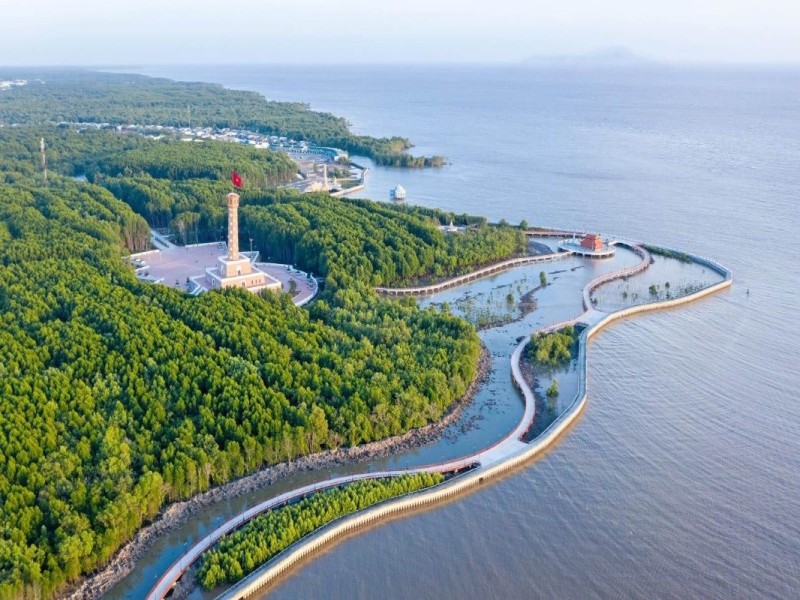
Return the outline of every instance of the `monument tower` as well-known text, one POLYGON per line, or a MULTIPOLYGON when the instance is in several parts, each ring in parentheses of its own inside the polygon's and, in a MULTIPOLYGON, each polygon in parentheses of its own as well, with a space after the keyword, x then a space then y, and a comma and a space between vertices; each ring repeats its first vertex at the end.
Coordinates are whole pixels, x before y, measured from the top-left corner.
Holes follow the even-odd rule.
POLYGON ((228 223, 228 255, 218 257, 219 266, 206 269, 207 279, 213 289, 222 289, 230 287, 241 287, 253 291, 259 291, 263 289, 281 290, 281 283, 254 266, 257 254, 252 252, 250 256, 239 254, 238 215, 239 195, 235 193, 229 193, 227 197, 228 223))
POLYGON ((235 193, 229 193, 227 196, 228 222, 228 261, 234 261, 238 260, 238 217, 239 195, 235 193))

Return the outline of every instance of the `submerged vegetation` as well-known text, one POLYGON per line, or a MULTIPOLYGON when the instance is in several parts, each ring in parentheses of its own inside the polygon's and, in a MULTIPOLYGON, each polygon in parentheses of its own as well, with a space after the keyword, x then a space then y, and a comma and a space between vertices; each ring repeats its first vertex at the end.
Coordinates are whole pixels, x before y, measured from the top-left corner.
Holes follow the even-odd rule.
POLYGON ((255 518, 240 530, 224 538, 215 549, 207 552, 197 573, 197 580, 208 590, 225 583, 235 583, 264 563, 302 538, 319 528, 337 519, 395 497, 417 491, 441 483, 444 479, 444 475, 420 473, 389 478, 359 481, 325 491, 318 492, 295 503, 277 508, 255 518))

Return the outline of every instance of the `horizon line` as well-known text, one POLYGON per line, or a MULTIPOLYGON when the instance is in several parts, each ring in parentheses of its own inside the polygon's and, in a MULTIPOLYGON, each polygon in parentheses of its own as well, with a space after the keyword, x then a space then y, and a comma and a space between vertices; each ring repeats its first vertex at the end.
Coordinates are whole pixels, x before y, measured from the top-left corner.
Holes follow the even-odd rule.
POLYGON ((290 67, 393 67, 443 67, 519 67, 531 69, 595 68, 600 69, 642 69, 650 67, 800 67, 800 60, 750 61, 733 61, 682 59, 669 60, 644 58, 639 60, 622 61, 593 59, 578 55, 565 57, 528 57, 519 60, 451 61, 446 60, 376 61, 320 61, 316 62, 306 61, 200 61, 196 62, 180 61, 173 62, 103 63, 34 63, 0 64, 0 69, 74 69, 97 70, 133 70, 164 67, 224 67, 228 66, 245 67, 249 66, 290 67))

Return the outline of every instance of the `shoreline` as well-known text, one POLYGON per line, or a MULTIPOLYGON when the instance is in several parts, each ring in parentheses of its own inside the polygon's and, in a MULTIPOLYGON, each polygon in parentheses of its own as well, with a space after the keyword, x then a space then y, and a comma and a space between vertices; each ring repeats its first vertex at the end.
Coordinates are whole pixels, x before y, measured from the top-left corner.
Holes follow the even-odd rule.
POLYGON ((264 467, 250 474, 200 493, 189 499, 170 504, 151 522, 140 529, 131 540, 121 547, 105 567, 75 583, 56 597, 68 600, 95 600, 131 573, 142 556, 163 536, 186 522, 201 509, 222 501, 233 499, 247 493, 263 488, 295 474, 332 468, 387 456, 397 450, 409 450, 420 447, 441 437, 445 429, 455 421, 467 405, 473 400, 476 393, 491 371, 492 357, 482 341, 476 373, 465 392, 438 421, 393 437, 378 440, 354 447, 332 449, 305 456, 292 461, 264 467))

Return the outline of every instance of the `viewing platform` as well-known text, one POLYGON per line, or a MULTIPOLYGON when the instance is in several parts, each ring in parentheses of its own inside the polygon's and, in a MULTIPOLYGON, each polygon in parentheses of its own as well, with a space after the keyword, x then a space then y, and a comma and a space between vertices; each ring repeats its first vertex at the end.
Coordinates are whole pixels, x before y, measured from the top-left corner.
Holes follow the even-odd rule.
POLYGON ((573 234, 573 238, 561 240, 558 245, 559 250, 566 252, 570 252, 576 255, 591 258, 609 258, 615 255, 616 250, 615 247, 616 242, 610 241, 604 242, 599 234, 586 233, 580 241, 573 234))

